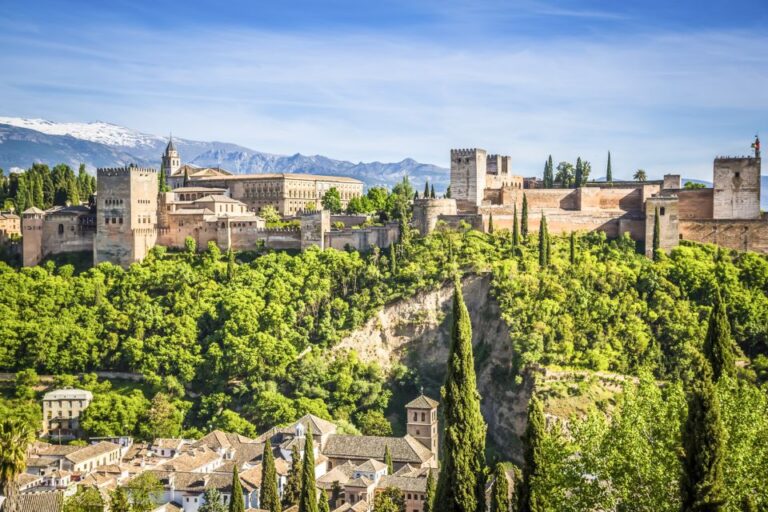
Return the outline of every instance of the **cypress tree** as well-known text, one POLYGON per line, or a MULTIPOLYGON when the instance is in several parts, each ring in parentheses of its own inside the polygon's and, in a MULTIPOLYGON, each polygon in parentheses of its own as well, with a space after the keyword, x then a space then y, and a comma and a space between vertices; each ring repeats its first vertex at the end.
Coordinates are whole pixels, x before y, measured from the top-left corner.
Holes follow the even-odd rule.
POLYGON ((660 208, 656 207, 654 217, 654 224, 653 233, 652 248, 653 252, 652 257, 654 261, 658 261, 658 253, 660 246, 660 228, 659 209, 660 208))
POLYGON ((272 451, 271 441, 267 438, 264 448, 264 454, 262 462, 262 482, 260 490, 260 508, 272 512, 279 512, 281 511, 274 455, 272 451))
POLYGON ((491 512, 510 512, 509 487, 505 469, 502 463, 497 463, 494 472, 494 483, 491 500, 491 512))
POLYGON ((520 229, 522 238, 523 240, 527 239, 528 233, 528 206, 527 197, 524 192, 523 197, 521 217, 521 225, 520 229))
POLYGON ((434 190, 434 186, 432 183, 430 192, 430 196, 432 199, 436 198, 435 189, 434 190))
POLYGON ((446 381, 441 391, 444 407, 445 438, 433 510, 443 512, 485 512, 485 444, 486 426, 480 411, 480 397, 477 390, 472 347, 472 331, 470 317, 462 296, 461 285, 457 280, 454 295, 451 340, 446 381))
POLYGON ((612 174, 611 159, 611 154, 609 150, 608 154, 608 158, 606 174, 606 180, 609 184, 613 182, 612 174))
POLYGON ((720 414, 720 405, 709 375, 705 375, 694 387, 688 399, 688 414, 682 433, 684 453, 682 462, 683 468, 681 479, 681 512, 718 512, 723 510, 726 501, 723 478, 723 462, 725 446, 725 433, 720 414))
POLYGON ((424 199, 425 198, 429 198, 430 196, 430 191, 429 184, 428 180, 426 181, 425 182, 425 186, 423 194, 424 199))
POLYGON ((549 262, 548 259, 550 252, 548 248, 548 243, 549 239, 547 229, 547 225, 546 218, 542 212, 542 216, 539 231, 539 265, 542 267, 547 266, 549 262))
POLYGON ((390 247, 390 273, 393 277, 397 272, 397 255, 396 244, 392 243, 390 247))
POLYGON ((548 173, 548 182, 546 186, 546 188, 554 188, 554 171, 553 160, 551 155, 550 154, 547 161, 548 173))
POLYGON ((283 507, 287 508, 298 503, 301 490, 301 485, 302 463, 297 446, 293 445, 291 454, 292 461, 287 480, 284 490, 282 499, 283 507))
POLYGON ((302 463, 301 484, 301 491, 298 506, 298 512, 318 512, 317 494, 316 490, 315 473, 315 466, 313 448, 312 436, 310 432, 305 437, 304 455, 302 463))
POLYGON ((432 470, 430 470, 427 476, 426 489, 426 493, 425 500, 423 508, 423 512, 433 512, 434 508, 434 502, 435 496, 436 486, 434 478, 434 474, 432 470))
POLYGON ((235 272, 235 262, 234 251, 231 249, 229 249, 227 255, 227 280, 232 282, 235 272))
POLYGON ((575 170, 575 188, 578 188, 582 186, 583 174, 583 165, 582 161, 579 156, 577 159, 575 170))
POLYGON ((394 473, 393 464, 390 451, 388 445, 385 446, 384 461, 385 465, 386 463, 387 469, 387 473, 388 475, 392 475, 394 473))
POLYGON ((319 494, 318 512, 330 512, 329 501, 328 496, 325 490, 321 490, 319 494))
POLYGON ((492 212, 490 215, 489 213, 488 232, 489 233, 493 234, 492 233, 494 232, 493 219, 492 212))
POLYGON ((719 287, 715 286, 714 298, 712 311, 710 315, 708 329, 703 348, 704 353, 712 368, 713 372, 713 379, 718 380, 723 374, 733 376, 735 372, 734 354, 732 349, 733 343, 731 335, 731 330, 724 302, 721 295, 719 287))
POLYGON ((523 479, 520 491, 520 512, 544 512, 547 508, 542 496, 537 493, 533 485, 535 480, 542 475, 540 466, 543 461, 543 443, 546 430, 546 421, 544 416, 543 405, 535 394, 529 402, 528 415, 528 424, 523 437, 524 445, 524 462, 523 479))
POLYGON ((161 167, 158 180, 159 192, 167 192, 169 189, 166 180, 167 179, 165 169, 164 167, 161 167))
POLYGON ((513 247, 519 246, 520 240, 520 235, 518 222, 516 203, 513 207, 513 222, 512 243, 513 247))
POLYGON ((445 198, 451 198, 451 186, 449 185, 446 190, 445 198))
POLYGON ((189 177, 188 170, 189 169, 185 168, 183 180, 183 186, 186 187, 189 185, 189 177))
POLYGON ((230 501, 229 512, 245 512, 245 507, 242 486, 239 478, 237 464, 233 468, 232 493, 230 501))
POLYGON ((575 232, 571 231, 570 236, 570 248, 570 263, 571 265, 575 264, 576 259, 575 248, 575 232))

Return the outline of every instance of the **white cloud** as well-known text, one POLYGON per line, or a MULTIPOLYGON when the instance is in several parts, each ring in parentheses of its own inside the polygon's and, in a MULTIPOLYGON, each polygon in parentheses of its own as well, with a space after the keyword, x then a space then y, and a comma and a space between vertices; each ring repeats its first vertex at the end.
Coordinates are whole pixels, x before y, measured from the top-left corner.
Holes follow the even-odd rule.
POLYGON ((22 34, 0 36, 0 67, 10 71, 0 84, 2 114, 47 117, 73 121, 104 120, 155 133, 173 132, 184 137, 235 142, 264 151, 317 153, 353 160, 397 160, 408 156, 446 166, 450 147, 478 146, 512 155, 518 169, 526 174, 539 173, 547 154, 573 161, 578 154, 592 161, 595 175, 601 174, 607 149, 613 150, 615 168, 626 175, 639 166, 654 174, 673 170, 704 179, 709 176, 711 159, 718 153, 746 152, 754 130, 765 127, 768 110, 768 37, 745 33, 649 34, 589 41, 564 38, 545 40, 509 39, 483 45, 422 37, 395 38, 392 34, 287 34, 214 28, 168 33, 113 28, 60 34, 65 43, 22 34))

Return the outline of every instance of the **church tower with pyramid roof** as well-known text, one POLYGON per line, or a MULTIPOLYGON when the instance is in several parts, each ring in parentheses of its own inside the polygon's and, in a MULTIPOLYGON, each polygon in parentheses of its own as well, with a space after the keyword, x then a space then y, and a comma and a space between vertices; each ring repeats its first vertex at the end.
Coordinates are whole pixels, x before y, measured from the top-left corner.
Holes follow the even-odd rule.
POLYGON ((168 184, 171 177, 181 166, 179 154, 175 147, 173 140, 171 135, 168 144, 162 157, 161 166, 162 171, 164 171, 164 176, 168 184))

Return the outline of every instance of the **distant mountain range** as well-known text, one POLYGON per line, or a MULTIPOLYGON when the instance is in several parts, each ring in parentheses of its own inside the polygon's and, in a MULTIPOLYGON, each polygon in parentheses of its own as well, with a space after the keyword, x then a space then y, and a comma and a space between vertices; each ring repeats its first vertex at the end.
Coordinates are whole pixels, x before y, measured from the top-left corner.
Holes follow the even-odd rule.
MULTIPOLYGON (((35 161, 52 165, 63 163, 76 167, 83 163, 92 171, 97 167, 120 166, 132 163, 157 168, 168 141, 166 137, 143 133, 113 124, 101 122, 83 123, 56 123, 44 120, 7 117, 0 117, 0 167, 7 170, 26 169, 35 161)), ((334 159, 319 155, 280 155, 261 152, 231 143, 194 141, 174 137, 174 142, 182 157, 182 162, 200 166, 217 166, 236 173, 280 172, 341 175, 360 179, 369 187, 379 185, 392 186, 407 174, 417 190, 422 190, 426 180, 434 184, 437 190, 444 191, 450 181, 448 169, 407 158, 399 162, 387 163, 378 162, 358 163, 334 159)))
MULTIPOLYGON (((82 162, 92 171, 99 167, 120 166, 132 163, 158 168, 167 143, 167 137, 147 134, 105 122, 77 123, 59 123, 43 120, 0 116, 0 168, 7 170, 24 169, 36 161, 52 165, 63 162, 77 168, 82 162)), ((417 190, 422 191, 427 179, 442 193, 449 184, 449 169, 419 162, 409 158, 394 163, 368 162, 355 163, 317 155, 309 156, 300 154, 282 155, 261 152, 231 143, 194 141, 186 139, 174 138, 174 142, 182 157, 182 162, 200 166, 218 166, 236 173, 296 172, 347 176, 359 179, 369 187, 379 185, 392 186, 407 174, 417 190)), ((762 176, 762 208, 768 211, 768 176, 762 176)), ((693 179, 683 179, 690 181, 712 186, 711 182, 693 179)))

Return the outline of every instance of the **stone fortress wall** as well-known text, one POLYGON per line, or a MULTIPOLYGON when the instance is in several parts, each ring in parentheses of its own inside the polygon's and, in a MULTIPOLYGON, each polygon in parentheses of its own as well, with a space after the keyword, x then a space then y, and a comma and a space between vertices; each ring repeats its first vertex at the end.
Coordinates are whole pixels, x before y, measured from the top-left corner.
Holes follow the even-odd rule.
POLYGON ((462 222, 486 229, 492 216, 494 228, 512 228, 514 209, 521 215, 523 196, 527 199, 529 231, 538 230, 542 215, 546 217, 550 232, 560 234, 575 231, 604 231, 609 238, 627 234, 647 247, 651 246, 656 208, 659 209, 660 247, 668 250, 684 240, 718 244, 733 249, 768 253, 768 215, 760 211, 760 188, 761 162, 758 145, 754 156, 715 158, 713 166, 713 189, 683 189, 680 175, 669 174, 659 181, 633 182, 591 183, 581 188, 537 189, 538 180, 513 176, 508 157, 489 156, 483 148, 451 150, 451 185, 452 199, 419 199, 414 204, 414 225, 422 233, 431 232, 441 221, 454 228, 462 222), (489 170, 496 172, 500 169, 507 175, 499 181, 489 170))

